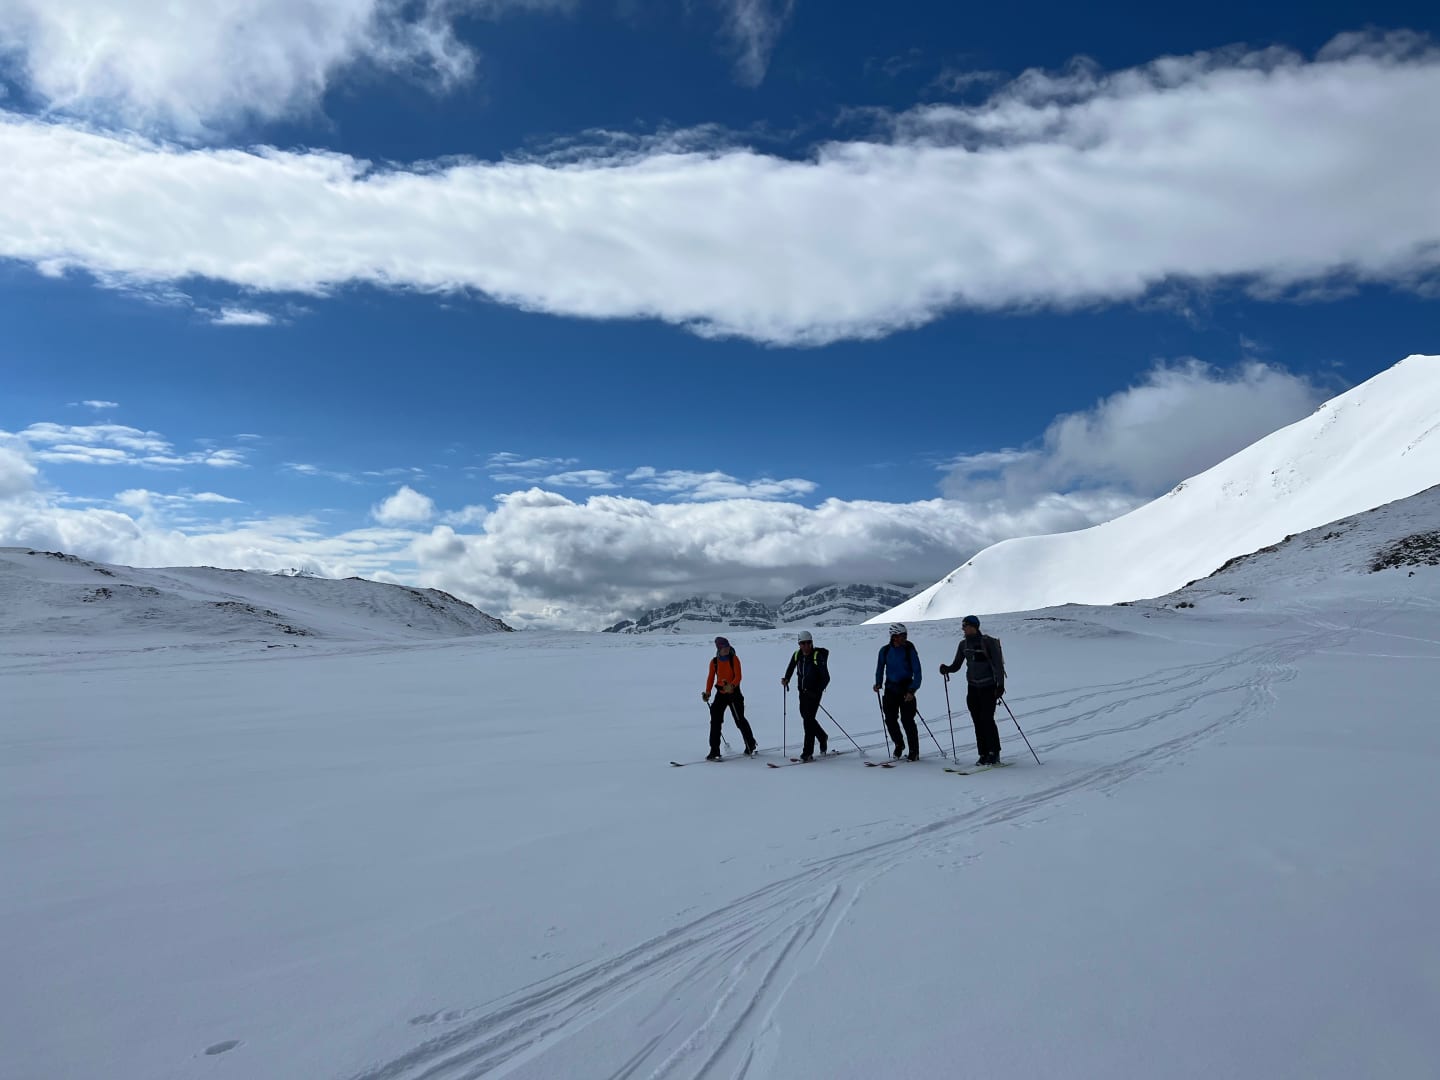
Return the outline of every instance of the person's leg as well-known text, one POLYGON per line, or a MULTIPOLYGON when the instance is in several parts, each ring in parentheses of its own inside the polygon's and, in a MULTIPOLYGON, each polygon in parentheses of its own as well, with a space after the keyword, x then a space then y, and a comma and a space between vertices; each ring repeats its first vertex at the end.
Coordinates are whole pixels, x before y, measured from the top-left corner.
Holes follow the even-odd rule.
POLYGON ((988 736, 983 722, 984 708, 981 688, 970 686, 967 691, 966 703, 975 732, 977 753, 977 764, 983 763, 988 754, 988 736))
POLYGON ((713 699, 710 705, 710 754, 717 757, 720 752, 722 729, 725 711, 728 705, 724 695, 717 694, 713 699))
POLYGON ((812 697, 810 709, 810 721, 813 727, 818 743, 819 752, 823 755, 828 751, 828 733, 820 724, 818 720, 818 713, 821 706, 821 698, 818 694, 812 697))
POLYGON ((985 693, 982 699, 982 713, 980 722, 985 738, 986 752, 992 762, 998 762, 1001 751, 1001 747, 996 718, 996 713, 998 702, 998 687, 985 688, 985 693))
POLYGON ((733 691, 731 705, 736 725, 742 737, 746 750, 753 752, 757 745, 750 725, 745 717, 744 708, 744 700, 742 692, 738 690, 733 691))
POLYGON ((903 692, 888 687, 883 698, 884 721, 891 738, 893 746, 893 755, 898 758, 904 755, 905 743, 899 720, 901 709, 903 692))
POLYGON ((817 700, 813 696, 802 693, 799 696, 799 710, 802 721, 803 730, 802 759, 809 759, 813 756, 818 726, 816 722, 817 700))
POLYGON ((918 709, 918 702, 912 697, 907 700, 902 697, 901 706, 901 718, 908 740, 909 753, 908 758, 912 761, 918 760, 920 743, 916 721, 916 716, 918 709))

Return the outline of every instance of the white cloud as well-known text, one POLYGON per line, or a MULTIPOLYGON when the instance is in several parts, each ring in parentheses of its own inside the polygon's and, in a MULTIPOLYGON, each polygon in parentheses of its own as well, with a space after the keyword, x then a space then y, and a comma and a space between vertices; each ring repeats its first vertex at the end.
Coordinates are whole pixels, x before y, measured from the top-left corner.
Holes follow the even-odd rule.
POLYGON ((618 487, 611 472, 606 470, 588 469, 584 470, 574 470, 546 477, 544 482, 552 486, 599 489, 614 489, 618 487))
POLYGON ((1022 510, 938 499, 906 504, 828 500, 813 508, 789 503, 746 500, 658 504, 631 497, 598 494, 580 503, 540 489, 510 494, 468 534, 440 524, 409 549, 424 583, 448 590, 516 623, 596 627, 681 595, 714 590, 764 595, 784 593, 800 584, 821 580, 927 580, 988 543, 1013 535, 1080 527, 1123 513, 1134 503, 1107 493, 1049 496, 1022 510))
POLYGON ((35 466, 18 450, 0 445, 0 500, 8 499, 29 493, 33 490, 37 473, 35 466))
POLYGON ((991 70, 975 70, 947 67, 931 82, 931 88, 949 94, 958 94, 978 88, 993 86, 1003 81, 1005 76, 1003 72, 991 70))
POLYGON ((204 4, 163 0, 0 0, 0 57, 9 52, 27 89, 49 108, 133 127, 157 128, 190 137, 208 137, 240 122, 277 120, 314 111, 337 74, 355 64, 411 76, 442 91, 469 78, 477 61, 474 52, 454 35, 453 20, 460 14, 495 14, 510 8, 543 9, 569 7, 569 0, 205 0, 204 4))
POLYGON ((386 525, 401 525, 422 523, 431 519, 435 512, 435 505, 432 499, 405 485, 398 489, 395 493, 373 508, 372 514, 376 521, 386 525))
POLYGON ((119 403, 105 400, 88 399, 82 401, 68 403, 73 407, 78 406, 88 408, 95 411, 102 411, 119 408, 119 403))
POLYGON ((1084 65, 1059 75, 1029 72, 979 106, 927 106, 898 117, 883 140, 826 143, 808 160, 788 160, 741 147, 679 152, 663 147, 566 152, 562 159, 381 166, 326 151, 192 149, 0 113, 0 257, 89 270, 104 282, 159 283, 204 277, 256 292, 323 292, 346 282, 476 293, 527 309, 577 316, 655 318, 706 333, 789 345, 876 336, 931 320, 947 310, 1125 301, 1174 282, 1242 283, 1272 295, 1340 280, 1422 287, 1440 266, 1440 214, 1433 194, 1440 154, 1440 52, 1411 38, 1347 39, 1310 62, 1284 52, 1204 54, 1106 75, 1084 65))
POLYGON ((993 497, 1027 500, 1039 492, 1103 486, 1139 497, 1157 496, 1180 481, 1210 467, 1267 434, 1300 419, 1330 395, 1310 379, 1255 361, 1228 373, 1192 359, 1178 365, 1157 365, 1132 387, 1105 398, 1089 410, 1059 417, 1049 426, 1039 446, 969 455, 952 463, 943 490, 956 498, 993 497))
POLYGON ((282 466, 282 470, 306 477, 328 479, 353 484, 361 482, 350 473, 328 469, 309 463, 286 462, 282 466))
POLYGON ((274 325, 276 321, 275 317, 269 313, 257 310, 225 307, 211 317, 211 324, 220 326, 264 327, 274 325))
POLYGON ((486 468, 510 472, 543 472, 579 463, 577 458, 535 457, 527 458, 512 452, 497 452, 488 456, 486 468))
POLYGON ((158 469, 170 469, 193 465, 201 465, 217 468, 247 468, 242 450, 206 448, 184 453, 177 452, 170 441, 158 433, 118 424, 65 425, 46 422, 33 424, 17 434, 8 436, 34 448, 30 453, 34 460, 47 463, 104 465, 127 465, 158 469))
POLYGON ((764 81, 775 46, 794 9, 795 0, 717 0, 724 13, 726 36, 736 50, 736 78, 744 85, 757 86, 764 81))
POLYGON ((143 512, 149 512, 161 508, 172 508, 197 505, 240 505, 242 501, 212 492, 188 493, 161 493, 145 489, 127 489, 116 494, 113 501, 118 506, 143 512))
POLYGON ((634 470, 625 478, 640 488, 698 501, 733 499, 785 499, 799 497, 813 493, 818 488, 814 482, 796 478, 777 480, 767 478, 748 482, 719 471, 701 472, 682 470, 658 470, 647 466, 634 470))

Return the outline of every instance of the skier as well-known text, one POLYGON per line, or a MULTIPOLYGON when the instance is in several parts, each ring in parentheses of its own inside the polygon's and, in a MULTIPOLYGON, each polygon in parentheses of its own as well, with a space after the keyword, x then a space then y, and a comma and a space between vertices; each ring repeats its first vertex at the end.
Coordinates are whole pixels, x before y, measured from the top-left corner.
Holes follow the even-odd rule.
POLYGON ((746 757, 755 754, 757 745, 750 726, 744 715, 744 699, 740 689, 742 670, 740 660, 725 637, 717 637, 714 641, 717 653, 710 663, 706 686, 701 698, 710 706, 710 751, 706 760, 720 761, 721 734, 726 708, 732 709, 735 724, 743 737, 746 757), (715 701, 710 703, 712 687, 715 691, 715 701))
POLYGON ((874 692, 880 693, 883 685, 882 712, 894 746, 893 754, 896 759, 904 756, 908 737, 909 761, 917 761, 919 757, 919 742, 916 721, 917 705, 915 695, 922 682, 921 662, 915 646, 909 642, 907 627, 901 623, 892 623, 889 627, 890 641, 879 650, 876 669, 874 692))
POLYGON ((799 709, 804 729, 804 740, 800 761, 811 762, 816 741, 823 757, 828 751, 828 733, 819 725, 817 717, 823 693, 830 681, 827 649, 815 647, 810 631, 801 631, 797 639, 797 648, 782 679, 782 685, 788 693, 791 677, 798 676, 799 709))
POLYGON ((940 673, 947 678, 967 663, 967 704, 976 734, 978 757, 976 766, 999 765, 1001 748, 995 717, 998 702, 1005 695, 1005 667, 1002 647, 999 639, 981 633, 980 620, 971 614, 962 620, 963 636, 959 643, 953 664, 940 666, 940 673))

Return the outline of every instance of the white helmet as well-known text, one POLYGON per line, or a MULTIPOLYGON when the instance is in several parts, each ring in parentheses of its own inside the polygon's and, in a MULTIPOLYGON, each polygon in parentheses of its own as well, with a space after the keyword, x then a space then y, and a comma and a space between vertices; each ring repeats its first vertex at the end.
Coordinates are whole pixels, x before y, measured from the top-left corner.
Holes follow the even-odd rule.
POLYGON ((804 643, 808 642, 813 644, 813 638, 812 633, 808 631, 801 631, 797 638, 797 643, 804 643))
POLYGON ((906 626, 902 623, 896 622, 889 625, 889 634, 892 636, 907 636, 908 632, 906 626))

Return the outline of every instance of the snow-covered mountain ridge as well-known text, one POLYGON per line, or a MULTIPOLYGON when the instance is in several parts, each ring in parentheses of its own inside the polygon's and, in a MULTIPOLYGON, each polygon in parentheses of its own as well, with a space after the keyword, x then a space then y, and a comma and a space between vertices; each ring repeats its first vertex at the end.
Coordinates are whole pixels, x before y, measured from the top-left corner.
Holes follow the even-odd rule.
POLYGON ((311 576, 209 568, 140 569, 96 563, 63 553, 0 547, 0 634, 43 634, 83 637, 123 634, 202 640, 290 640, 306 637, 346 640, 425 639, 459 637, 510 631, 504 623, 447 593, 353 578, 336 580, 311 576))
POLYGON ((1049 607, 1070 603, 1111 604, 1164 595, 1213 572, 1231 559, 1277 543, 1285 538, 1421 492, 1440 482, 1440 357, 1415 355, 1323 405, 1311 415, 1264 438, 1161 497, 1118 519, 1078 532, 1007 540, 986 549, 929 589, 869 621, 938 619, 1049 607))

